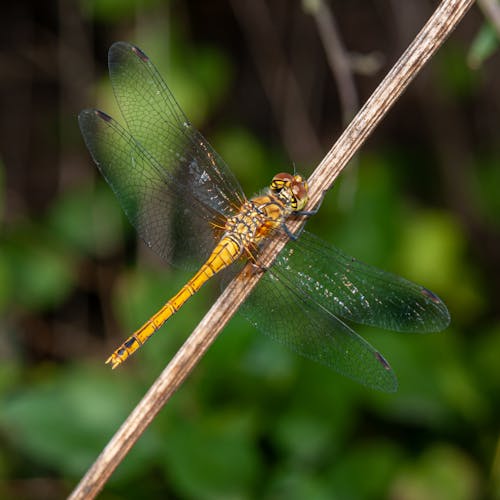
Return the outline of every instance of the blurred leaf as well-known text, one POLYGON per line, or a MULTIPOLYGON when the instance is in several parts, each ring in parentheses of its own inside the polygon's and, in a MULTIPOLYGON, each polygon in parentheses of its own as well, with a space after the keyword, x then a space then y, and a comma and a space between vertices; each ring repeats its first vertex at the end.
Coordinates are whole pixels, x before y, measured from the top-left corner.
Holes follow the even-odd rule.
POLYGON ((134 269, 128 270, 120 275, 116 283, 114 304, 118 318, 122 321, 125 328, 130 329, 138 327, 140 322, 147 320, 153 314, 186 282, 181 280, 185 277, 185 273, 172 271, 172 272, 150 269, 147 265, 134 269), (180 285, 176 288, 177 282, 180 285))
MULTIPOLYGON (((211 110, 215 107, 227 93, 228 88, 232 75, 232 69, 228 58, 219 50, 214 47, 204 45, 194 47, 190 53, 190 57, 189 66, 191 77, 195 79, 198 84, 202 85, 208 94, 211 110)), ((176 64, 181 71, 185 66, 185 61, 177 61, 176 64)))
POLYGON ((29 309, 42 309, 54 306, 64 300, 72 288, 75 280, 75 263, 67 252, 53 242, 48 234, 33 226, 25 226, 10 234, 5 250, 11 272, 11 281, 17 285, 11 289, 14 301, 29 309))
POLYGON ((487 412, 488 403, 479 385, 477 385, 477 380, 473 371, 473 365, 470 361, 466 352, 462 357, 456 343, 457 337, 450 332, 442 338, 448 342, 443 342, 437 347, 444 351, 440 360, 435 359, 435 363, 439 368, 437 383, 441 390, 448 408, 455 411, 468 422, 482 422, 487 412))
POLYGON ((201 128, 207 117, 210 108, 210 104, 208 95, 199 82, 193 79, 190 74, 184 71, 172 71, 167 75, 163 75, 166 80, 168 85, 172 91, 176 100, 180 105, 188 119, 192 123, 198 128, 201 128))
POLYGON ((8 252, 4 246, 0 246, 0 313, 3 312, 6 307, 12 299, 13 289, 12 291, 13 285, 11 264, 9 260, 9 256, 8 252))
POLYGON ((299 500, 307 499, 318 500, 332 500, 332 495, 324 477, 307 470, 298 470, 292 467, 278 469, 271 479, 270 484, 265 486, 265 494, 262 498, 272 500, 276 499, 299 500))
POLYGON ((481 208, 481 212, 488 224, 500 230, 500 219, 498 215, 500 212, 500 198, 498 195, 498 187, 500 184, 500 158, 495 151, 493 154, 479 161, 474 166, 474 176, 471 182, 475 192, 475 200, 481 208))
POLYGON ((479 79, 478 75, 468 67, 465 54, 463 48, 449 41, 437 55, 435 66, 439 73, 439 83, 441 87, 441 99, 445 98, 449 100, 453 98, 458 99, 463 99, 472 95, 476 90, 479 79))
POLYGON ((96 256, 106 256, 115 251, 123 243, 124 218, 115 196, 105 183, 99 182, 99 187, 93 190, 90 186, 66 193, 63 197, 59 198, 52 208, 49 218, 49 224, 60 240, 80 253, 84 252, 96 256))
POLYGON ((274 425, 272 439, 278 449, 293 462, 320 463, 327 456, 337 456, 356 424, 356 405, 359 397, 363 390, 360 386, 324 367, 298 357, 295 377, 283 391, 283 404, 275 411, 279 414, 274 425))
POLYGON ((450 310, 452 318, 452 323, 461 317, 469 323, 482 308, 484 300, 475 276, 470 267, 464 263, 466 242, 464 236, 455 220, 443 212, 414 212, 408 214, 401 242, 399 261, 400 274, 406 278, 426 286, 442 297, 449 307, 455 305, 450 310))
POLYGON ((486 405, 481 394, 475 384, 475 380, 471 372, 471 365, 461 358, 459 340, 452 329, 445 332, 426 335, 376 331, 363 329, 363 336, 381 351, 391 364, 399 379, 399 390, 396 397, 385 397, 380 399, 380 408, 388 417, 399 421, 432 428, 444 428, 456 423, 458 417, 468 421, 480 421, 485 413, 486 405))
POLYGON ((275 166, 269 166, 282 164, 282 162, 273 157, 250 132, 242 128, 233 127, 224 130, 217 134, 214 142, 216 149, 233 171, 237 172, 237 176, 248 196, 255 192, 264 188, 262 179, 265 179, 265 183, 269 184, 272 178, 278 171, 275 166))
POLYGON ((172 89, 175 95, 189 119, 196 125, 203 129, 202 125, 225 97, 232 78, 232 70, 229 60, 224 53, 214 47, 206 45, 200 45, 185 47, 177 44, 177 50, 172 50, 172 67, 170 73, 172 77, 172 89))
POLYGON ((79 0, 83 11, 87 13, 88 16, 102 22, 115 23, 124 19, 125 18, 130 18, 136 15, 139 8, 143 9, 154 5, 158 3, 158 0, 79 0))
POLYGON ((334 429, 333 421, 336 419, 334 414, 330 420, 323 419, 321 415, 317 415, 313 413, 297 410, 289 410, 284 413, 277 423, 274 439, 280 443, 280 448, 289 461, 303 463, 307 464, 311 466, 315 463, 321 463, 325 456, 331 452, 333 437, 336 433, 334 429))
POLYGON ((0 222, 2 222, 4 213, 5 197, 6 193, 5 192, 5 176, 4 171, 5 169, 3 161, 1 155, 0 157, 0 222))
POLYGON ((23 375, 22 367, 14 361, 7 359, 2 359, 2 362, 0 364, 0 399, 3 398, 5 394, 7 394, 9 390, 19 382, 23 375))
POLYGON ((432 287, 444 288, 446 284, 451 283, 456 275, 465 246, 465 240, 456 222, 443 213, 433 212, 412 212, 409 216, 405 227, 401 244, 401 269, 409 279, 427 283, 432 287))
MULTIPOLYGON (((393 176, 384 159, 373 155, 365 155, 361 157, 358 181, 358 190, 354 199, 354 203, 348 214, 342 217, 334 231, 333 243, 355 257, 372 265, 382 265, 387 264, 389 255, 396 241, 400 210, 398 209, 393 176)), ((330 217, 327 221, 329 227, 318 233, 325 239, 329 239, 329 236, 333 231, 330 217)))
POLYGON ((369 442, 350 450, 347 450, 340 460, 335 463, 329 475, 329 479, 332 486, 331 498, 337 498, 345 500, 354 500, 388 498, 387 491, 394 472, 401 461, 401 451, 393 444, 389 442, 369 442))
POLYGON ((390 496, 394 498, 404 498, 408 500, 468 500, 480 497, 480 477, 477 465, 459 449, 447 444, 440 444, 426 450, 420 458, 413 464, 405 466, 393 484, 390 496))
POLYGON ((201 499, 248 498, 257 481, 259 474, 259 462, 253 434, 253 423, 245 413, 222 413, 218 411, 216 416, 206 416, 195 421, 185 419, 172 423, 166 437, 164 451, 166 471, 181 497, 201 499))
MULTIPOLYGON (((96 99, 90 107, 94 107, 102 110, 114 118, 124 126, 126 125, 115 97, 113 91, 110 81, 107 66, 101 69, 102 72, 100 80, 98 80, 95 91, 96 95, 96 99)), ((89 153, 87 155, 91 169, 96 167, 89 153)), ((107 52, 104 60, 107 61, 107 52)), ((82 142, 83 144, 83 137, 82 142)))
MULTIPOLYGON (((255 376, 265 377, 267 379, 286 379, 296 373, 297 367, 297 355, 286 349, 282 345, 278 344, 263 336, 245 319, 244 326, 248 326, 250 330, 251 340, 243 356, 243 368, 246 372, 255 376)), ((243 322, 243 315, 241 319, 243 322)))
POLYGON ((474 373, 481 382, 484 389, 490 393, 490 402, 495 402, 491 398, 495 398, 497 405, 500 400, 500 371, 498 368, 498 363, 500 359, 500 323, 496 323, 480 335, 475 335, 471 360, 474 369, 474 373))
MULTIPOLYGON (((109 370, 92 368, 88 368, 56 373, 56 377, 35 383, 8 396, 4 396, 0 408, 0 425, 4 434, 31 458, 49 469, 54 468, 72 477, 79 477, 95 459, 132 405, 132 401, 139 395, 131 380, 126 384, 116 384, 109 370)), ((134 470, 145 468, 145 457, 151 457, 154 448, 151 436, 144 436, 132 458, 125 461, 120 467, 117 476, 130 474, 134 470)))
MULTIPOLYGON (((209 117, 210 113, 220 102, 225 95, 231 78, 231 68, 228 59, 216 48, 204 45, 194 47, 173 43, 169 47, 169 53, 165 49, 164 34, 160 32, 160 36, 147 32, 142 38, 141 47, 148 55, 160 73, 189 120, 197 127, 203 129, 203 125, 209 117)), ((178 30, 174 29, 174 40, 178 30)))
POLYGON ((492 460, 491 471, 491 478, 489 482, 488 489, 491 493, 491 498, 495 500, 500 500, 500 435, 497 434, 495 441, 495 450, 494 455, 492 460))
POLYGON ((467 56, 468 65, 473 69, 477 69, 490 57, 497 51, 500 43, 495 29, 490 23, 484 23, 479 31, 476 35, 469 49, 467 56))

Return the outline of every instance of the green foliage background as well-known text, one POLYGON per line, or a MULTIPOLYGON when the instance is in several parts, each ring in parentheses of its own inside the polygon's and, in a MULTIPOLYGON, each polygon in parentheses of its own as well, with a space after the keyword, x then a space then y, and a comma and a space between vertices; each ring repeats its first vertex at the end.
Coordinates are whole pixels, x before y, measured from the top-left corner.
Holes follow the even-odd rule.
MULTIPOLYGON (((345 172, 308 228, 360 259, 422 283, 440 295, 448 305, 453 319, 448 331, 431 335, 404 335, 361 327, 356 330, 378 347, 393 365, 400 382, 400 392, 389 395, 373 392, 286 351, 255 333, 243 319, 235 317, 197 368, 114 473, 101 498, 276 499, 451 499, 500 498, 500 241, 499 58, 495 34, 478 13, 473 11, 364 147, 354 167, 345 172)), ((0 60, 2 99, 0 177, 0 497, 4 498, 58 498, 68 494, 213 301, 219 287, 209 284, 129 363, 112 372, 102 364, 107 355, 186 281, 188 274, 160 264, 135 238, 114 197, 95 169, 79 135, 76 118, 79 109, 95 105, 118 117, 106 72, 106 49, 115 39, 128 39, 143 48, 162 72, 185 112, 231 166, 249 195, 267 184, 274 173, 293 169, 308 175, 342 130, 337 94, 312 18, 296 3, 271 4, 270 13, 291 68, 298 76, 320 147, 286 147, 281 138, 286 119, 273 115, 256 68, 261 53, 251 59, 252 40, 244 37, 244 21, 234 15, 234 2, 84 0, 41 6, 37 2, 9 6, 3 24, 11 37, 0 60), (15 29, 30 24, 30 35, 15 29)), ((355 79, 361 102, 365 100, 412 37, 397 38, 401 20, 390 2, 330 2, 349 52, 384 54, 379 70, 355 79)), ((423 22, 430 11, 419 5, 423 22)))

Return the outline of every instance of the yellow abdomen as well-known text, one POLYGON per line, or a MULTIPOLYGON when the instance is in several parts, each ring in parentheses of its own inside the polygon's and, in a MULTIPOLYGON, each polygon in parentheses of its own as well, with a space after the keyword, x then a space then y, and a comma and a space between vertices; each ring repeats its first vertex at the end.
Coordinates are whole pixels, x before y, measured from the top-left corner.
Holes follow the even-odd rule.
POLYGON ((233 263, 246 251, 249 256, 260 242, 282 223, 287 214, 284 205, 271 195, 263 195, 254 198, 243 205, 238 213, 227 219, 225 226, 225 233, 207 260, 198 271, 165 305, 118 348, 111 355, 106 362, 111 364, 113 369, 124 361, 152 336, 168 319, 180 309, 187 300, 191 297, 213 276, 233 263))
POLYGON ((210 256, 195 275, 152 317, 123 343, 119 348, 115 350, 107 360, 106 363, 111 363, 113 369, 123 362, 143 344, 174 314, 181 308, 183 304, 199 290, 211 277, 231 264, 241 255, 243 248, 233 238, 227 236, 222 238, 210 256))

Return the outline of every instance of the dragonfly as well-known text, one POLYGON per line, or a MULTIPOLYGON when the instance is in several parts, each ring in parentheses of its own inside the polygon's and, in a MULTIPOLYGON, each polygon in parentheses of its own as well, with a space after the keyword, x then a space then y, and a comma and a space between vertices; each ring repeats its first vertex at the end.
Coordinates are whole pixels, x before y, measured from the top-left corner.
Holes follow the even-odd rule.
POLYGON ((361 262, 304 230, 296 238, 287 227, 290 218, 310 216, 313 212, 305 210, 308 200, 308 185, 306 179, 296 173, 278 173, 260 194, 247 198, 231 170, 198 130, 192 126, 158 71, 142 50, 130 43, 116 42, 111 46, 108 56, 109 73, 115 97, 124 120, 124 126, 102 111, 93 108, 81 111, 78 118, 84 141, 95 163, 117 197, 128 218, 146 244, 169 263, 178 264, 187 260, 198 262, 198 269, 190 280, 156 313, 116 349, 107 360, 114 369, 131 356, 212 277, 218 274, 234 276, 245 262, 252 262, 257 268, 260 252, 273 238, 286 236, 289 241, 270 266, 261 269, 262 277, 240 310, 256 328, 297 353, 331 368, 339 373, 371 388, 391 392, 397 390, 397 380, 393 370, 382 354, 354 331, 350 325, 356 323, 402 332, 434 332, 446 328, 450 320, 447 308, 438 296, 426 288, 361 262))

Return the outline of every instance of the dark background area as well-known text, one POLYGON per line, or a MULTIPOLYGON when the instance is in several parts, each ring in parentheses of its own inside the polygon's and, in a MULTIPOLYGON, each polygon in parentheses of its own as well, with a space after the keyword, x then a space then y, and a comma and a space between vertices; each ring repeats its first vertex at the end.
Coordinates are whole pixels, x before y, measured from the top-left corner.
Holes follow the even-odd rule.
MULTIPOLYGON (((164 303, 188 279, 188 274, 159 262, 135 236, 112 193, 91 161, 77 126, 78 111, 96 106, 119 119, 107 76, 107 50, 116 39, 134 42, 152 58, 186 113, 235 172, 248 196, 268 184, 275 173, 294 169, 308 176, 342 131, 356 101, 362 105, 432 13, 437 1, 328 1, 327 19, 334 17, 354 79, 354 105, 340 98, 315 17, 308 10, 314 2, 264 1, 61 0, 57 2, 10 2, 2 7, 0 48, 0 494, 4 498, 58 498, 68 494, 216 297, 219 286, 210 284, 124 366, 112 372, 102 363, 113 349, 164 303)), ((429 287, 447 302, 453 320, 447 331, 430 335, 407 335, 361 327, 356 330, 383 352, 399 376, 400 391, 390 395, 370 391, 263 338, 237 315, 189 378, 117 470, 102 494, 102 498, 224 498, 455 499, 500 498, 500 196, 500 59, 495 31, 476 6, 387 116, 327 196, 319 214, 308 223, 309 229, 360 259, 429 287)))

